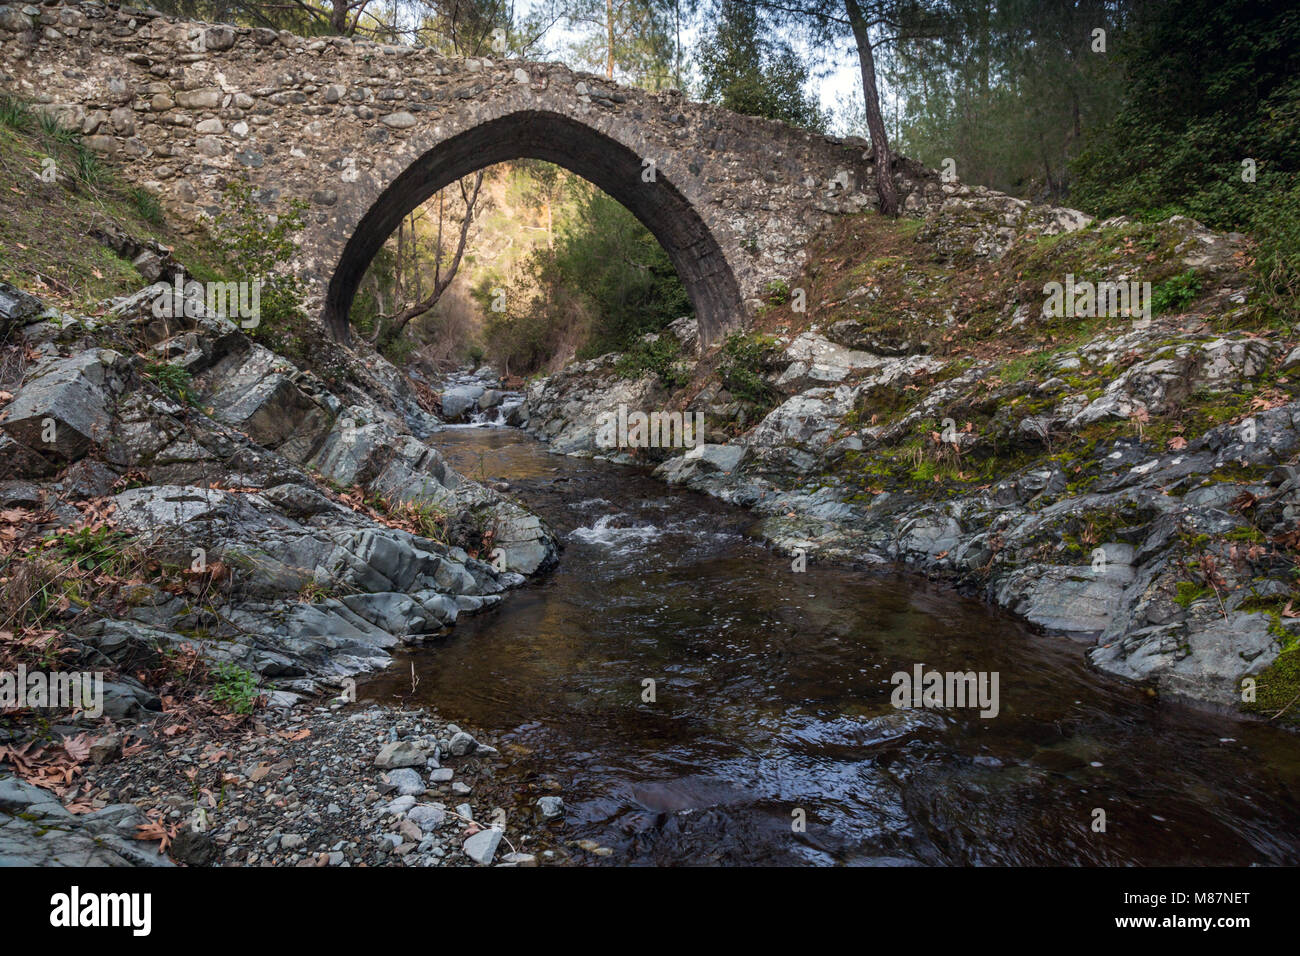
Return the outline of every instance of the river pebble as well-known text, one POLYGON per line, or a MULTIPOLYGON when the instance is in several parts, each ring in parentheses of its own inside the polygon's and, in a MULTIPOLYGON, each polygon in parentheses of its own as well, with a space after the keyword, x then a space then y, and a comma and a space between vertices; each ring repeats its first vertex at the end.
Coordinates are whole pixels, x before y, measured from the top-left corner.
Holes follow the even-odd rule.
POLYGON ((178 862, 194 865, 328 866, 385 865, 422 866, 491 865, 504 839, 513 857, 497 865, 534 865, 544 851, 554 838, 533 819, 532 794, 515 793, 494 780, 501 765, 496 749, 479 745, 469 733, 445 724, 427 710, 400 711, 376 706, 336 706, 260 713, 242 732, 209 733, 197 730, 169 736, 141 727, 126 740, 128 756, 99 766, 87 763, 83 791, 94 806, 129 802, 146 811, 158 810, 184 840, 173 839, 172 850, 178 862), (452 814, 436 796, 481 790, 489 806, 520 808, 506 815, 506 831, 474 819, 470 804, 462 802, 452 814), (425 779, 422 773, 443 740, 454 767, 435 767, 425 779))

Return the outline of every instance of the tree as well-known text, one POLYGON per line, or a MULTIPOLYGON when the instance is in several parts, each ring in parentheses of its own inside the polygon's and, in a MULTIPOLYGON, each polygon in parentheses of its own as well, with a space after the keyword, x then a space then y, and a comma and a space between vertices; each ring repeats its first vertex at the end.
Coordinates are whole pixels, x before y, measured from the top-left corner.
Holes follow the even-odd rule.
POLYGON ((483 169, 472 176, 472 187, 468 184, 471 177, 462 178, 458 184, 464 210, 460 221, 456 243, 449 256, 444 244, 444 228, 447 223, 446 190, 439 192, 436 234, 430 255, 422 253, 419 247, 419 234, 413 220, 408 234, 405 221, 397 233, 396 262, 394 268, 396 295, 415 298, 394 313, 377 317, 372 341, 381 350, 397 341, 412 320, 431 311, 454 281, 464 256, 484 175, 483 169), (423 266, 429 259, 432 263, 433 273, 428 294, 423 294, 423 266))
POLYGON ((1116 51, 1125 47, 1124 30, 1132 0, 945 0, 940 7, 901 13, 901 30, 882 52, 881 72, 902 112, 894 145, 931 167, 953 158, 962 180, 1037 199, 1063 202, 1070 190, 1069 162, 1080 150, 1085 133, 1109 119, 1119 104, 1122 76, 1116 51))
POLYGON ((756 8, 741 0, 720 0, 714 11, 714 28, 701 42, 699 52, 703 98, 737 112, 779 120, 800 127, 817 129, 824 128, 825 120, 815 100, 804 92, 809 73, 788 43, 769 36, 756 8))
POLYGON ((1127 47, 1127 88, 1121 110, 1094 137, 1075 163, 1078 205, 1101 216, 1121 213, 1155 220, 1177 213, 1194 217, 1212 228, 1253 233, 1256 278, 1262 296, 1291 322, 1300 310, 1300 10, 1242 0, 1169 0, 1141 11, 1127 47))
POLYGON ((385 32, 386 23, 371 11, 379 0, 276 0, 270 3, 263 0, 159 0, 157 5, 164 13, 181 17, 219 22, 239 22, 276 29, 287 29, 303 35, 329 34, 351 36, 361 33, 371 35, 385 32))
POLYGON ((571 52, 581 63, 613 80, 618 76, 634 84, 656 89, 667 85, 674 75, 675 48, 674 42, 677 8, 674 0, 570 0, 566 15, 567 22, 586 34, 571 47, 571 52))
POLYGON ((855 43, 860 69, 864 101, 865 120, 873 150, 879 208, 883 214, 893 216, 898 214, 898 197, 892 174, 893 156, 881 109, 875 55, 876 45, 900 34, 904 17, 915 27, 922 19, 917 11, 925 9, 925 0, 755 0, 757 6, 769 12, 771 16, 802 30, 814 47, 836 44, 847 36, 855 43))
POLYGON ((857 0, 844 0, 845 9, 857 48, 863 88, 867 125, 873 146, 877 189, 882 214, 893 216, 898 214, 898 198, 892 174, 892 154, 880 107, 873 48, 870 33, 872 27, 857 0))

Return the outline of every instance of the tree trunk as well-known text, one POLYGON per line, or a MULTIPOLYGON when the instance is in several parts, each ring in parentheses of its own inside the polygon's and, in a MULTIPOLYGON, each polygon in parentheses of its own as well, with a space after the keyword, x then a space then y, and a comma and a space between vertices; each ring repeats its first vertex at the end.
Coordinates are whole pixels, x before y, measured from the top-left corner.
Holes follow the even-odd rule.
POLYGON ((395 341, 412 320, 430 311, 437 303, 455 278, 463 257, 474 215, 475 207, 485 173, 481 170, 476 174, 472 192, 466 193, 461 185, 466 204, 465 215, 460 228, 457 247, 444 275, 440 270, 436 275, 433 289, 428 296, 391 317, 389 322, 383 327, 382 340, 377 339, 376 344, 381 347, 395 341))
POLYGON ((614 47, 615 43, 615 30, 613 0, 606 0, 607 28, 607 79, 614 80, 615 57, 614 47))
POLYGON ((347 0, 332 0, 330 23, 331 32, 337 35, 343 36, 348 34, 348 7, 347 0))
POLYGON ((892 155, 881 111, 876 79, 874 56, 867 25, 857 0, 845 0, 846 10, 858 49, 861 71, 868 130, 870 134, 874 152, 877 190, 881 214, 893 216, 898 215, 898 198, 892 175, 892 155))

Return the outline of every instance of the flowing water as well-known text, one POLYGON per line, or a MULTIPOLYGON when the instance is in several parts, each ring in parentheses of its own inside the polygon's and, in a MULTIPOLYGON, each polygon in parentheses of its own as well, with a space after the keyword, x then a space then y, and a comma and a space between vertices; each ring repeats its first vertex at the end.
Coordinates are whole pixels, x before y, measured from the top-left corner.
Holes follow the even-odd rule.
POLYGON ((481 616, 462 618, 449 636, 408 655, 360 690, 369 699, 426 703, 497 740, 521 788, 556 787, 568 806, 563 841, 593 840, 613 854, 575 857, 586 862, 677 864, 1235 864, 1300 862, 1300 737, 1268 726, 1222 718, 1153 699, 1140 689, 1089 671, 1079 644, 1037 634, 1001 612, 912 576, 810 566, 804 574, 747 535, 752 516, 703 496, 667 488, 635 469, 563 458, 512 428, 449 429, 437 440, 453 466, 473 478, 509 481, 513 494, 549 521, 565 543, 559 567, 481 616), (1000 712, 987 720, 975 709, 895 709, 891 675, 920 663, 930 670, 997 672, 1000 712), (410 663, 420 679, 411 693, 410 663))

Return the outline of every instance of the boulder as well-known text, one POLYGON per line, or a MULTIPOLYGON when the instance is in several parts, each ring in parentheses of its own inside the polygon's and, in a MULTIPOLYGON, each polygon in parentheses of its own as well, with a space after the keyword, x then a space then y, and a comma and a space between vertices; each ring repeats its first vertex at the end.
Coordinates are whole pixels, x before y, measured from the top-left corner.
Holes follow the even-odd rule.
POLYGON ((384 745, 375 759, 375 766, 382 769, 391 769, 424 766, 428 756, 426 751, 413 742, 409 741, 395 741, 384 745))
POLYGON ((115 399, 123 390, 131 374, 127 360, 117 352, 103 349, 92 349, 68 358, 50 360, 39 364, 7 408, 8 415, 0 427, 15 441, 54 461, 69 462, 79 459, 93 447, 105 445, 112 435, 115 399))
POLYGON ((36 320, 44 310, 44 304, 37 298, 7 283, 0 282, 0 338, 7 338, 11 330, 36 320))
POLYGON ((213 417, 244 432, 251 440, 296 462, 306 462, 320 447, 334 422, 337 400, 325 394, 316 383, 286 360, 258 345, 252 345, 248 350, 228 356, 195 380, 201 401, 213 409, 213 417))
POLYGON ((403 767, 389 771, 387 775, 387 782, 395 787, 399 796, 412 796, 420 794, 425 790, 425 785, 419 773, 410 767, 403 767))
POLYGON ((442 395, 441 404, 443 415, 449 420, 458 420, 475 407, 479 400, 487 391, 486 387, 475 385, 471 386, 460 386, 445 390, 442 395))

